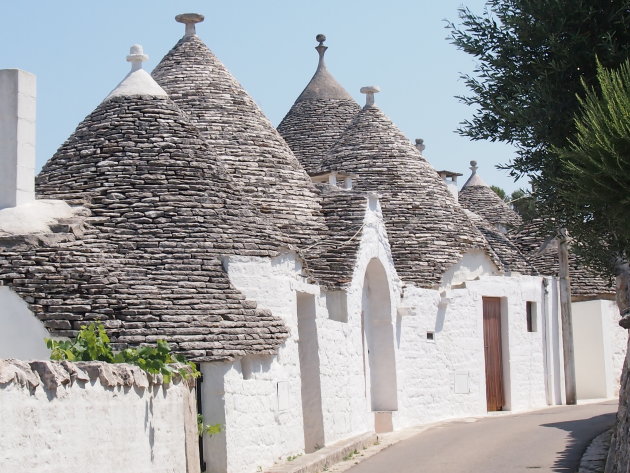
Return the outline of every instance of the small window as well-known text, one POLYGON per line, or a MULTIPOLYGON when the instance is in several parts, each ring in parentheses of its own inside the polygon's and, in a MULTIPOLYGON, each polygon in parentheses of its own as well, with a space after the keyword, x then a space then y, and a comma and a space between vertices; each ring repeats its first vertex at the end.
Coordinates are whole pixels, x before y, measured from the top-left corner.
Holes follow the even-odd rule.
POLYGON ((432 331, 427 331, 426 333, 426 337, 428 341, 434 341, 434 332, 432 331))
POLYGON ((536 303, 531 301, 527 301, 526 304, 527 332, 537 332, 537 312, 536 303))

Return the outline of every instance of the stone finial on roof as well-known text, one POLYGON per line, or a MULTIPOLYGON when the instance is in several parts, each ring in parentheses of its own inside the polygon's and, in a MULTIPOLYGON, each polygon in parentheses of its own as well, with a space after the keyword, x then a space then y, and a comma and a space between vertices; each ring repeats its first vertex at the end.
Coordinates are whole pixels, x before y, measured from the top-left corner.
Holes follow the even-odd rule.
POLYGON ((326 40, 326 36, 323 34, 319 34, 317 35, 316 36, 316 41, 320 42, 319 43, 315 48, 317 51, 319 55, 319 60, 318 69, 322 67, 324 64, 324 55, 328 47, 323 44, 326 40))
POLYGON ((374 94, 380 92, 380 87, 376 86, 365 86, 360 89, 360 93, 366 94, 366 107, 373 106, 374 104, 374 94))
POLYGON ((471 159, 470 163, 471 175, 467 181, 466 181, 462 187, 462 189, 466 187, 473 186, 489 187, 481 177, 477 173, 478 168, 477 161, 471 159))
POLYGON ((427 148, 426 147, 424 143, 424 140, 420 138, 416 138, 415 141, 415 146, 418 150, 422 156, 423 151, 427 148))
POLYGON ((185 33, 184 37, 196 36, 196 31, 195 24, 204 21, 204 16, 200 14, 196 13, 183 13, 185 14, 180 14, 175 17, 175 21, 185 24, 185 33))
POLYGON ((105 99, 105 101, 114 97, 127 96, 137 96, 141 95, 159 97, 167 97, 167 94, 142 67, 142 63, 148 60, 149 56, 144 53, 143 48, 140 44, 135 44, 130 47, 130 51, 126 58, 127 62, 131 62, 131 70, 127 75, 105 99))
POLYGON ((142 45, 135 44, 130 47, 130 54, 126 58, 127 61, 132 63, 131 73, 138 70, 142 68, 142 63, 148 60, 149 56, 144 53, 142 45))

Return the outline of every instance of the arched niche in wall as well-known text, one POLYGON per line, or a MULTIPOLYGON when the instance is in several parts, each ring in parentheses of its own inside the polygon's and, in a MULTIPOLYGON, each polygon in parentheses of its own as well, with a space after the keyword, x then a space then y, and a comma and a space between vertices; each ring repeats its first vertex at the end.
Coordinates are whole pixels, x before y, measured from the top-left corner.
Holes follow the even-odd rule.
POLYGON ((367 266, 364 279, 362 301, 362 321, 364 360, 364 368, 366 383, 366 391, 369 386, 369 394, 372 411, 397 411, 397 383, 392 309, 390 294, 390 287, 386 271, 379 259, 373 258, 367 266))
POLYGON ((12 358, 25 360, 48 359, 50 352, 46 347, 44 339, 51 336, 40 320, 36 318, 27 305, 13 290, 5 286, 0 286, 0 358, 12 358))

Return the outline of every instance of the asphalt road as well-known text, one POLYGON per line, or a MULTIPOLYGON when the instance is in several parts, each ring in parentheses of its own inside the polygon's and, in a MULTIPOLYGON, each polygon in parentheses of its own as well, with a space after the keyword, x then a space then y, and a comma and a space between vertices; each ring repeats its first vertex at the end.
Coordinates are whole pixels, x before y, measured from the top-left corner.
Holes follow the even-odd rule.
POLYGON ((613 424, 617 407, 616 400, 602 403, 574 406, 563 406, 514 415, 497 415, 474 421, 459 421, 439 425, 390 447, 349 469, 348 473, 460 473, 555 472, 572 473, 577 472, 581 456, 592 439, 613 424))

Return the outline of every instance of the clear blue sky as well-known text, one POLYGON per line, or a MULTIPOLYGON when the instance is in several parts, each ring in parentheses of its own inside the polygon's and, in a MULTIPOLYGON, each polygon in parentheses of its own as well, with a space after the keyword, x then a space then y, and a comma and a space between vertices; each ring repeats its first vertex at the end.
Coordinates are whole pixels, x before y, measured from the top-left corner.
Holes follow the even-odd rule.
POLYGON ((464 173, 460 185, 467 178, 470 159, 478 160, 481 176, 490 184, 496 184, 510 191, 527 185, 523 179, 515 184, 506 172, 495 169, 495 164, 510 161, 514 149, 501 143, 472 142, 454 132, 460 122, 473 112, 453 97, 467 93, 459 74, 471 72, 475 65, 470 57, 459 51, 446 40, 445 19, 457 20, 457 7, 463 4, 480 13, 485 2, 481 0, 442 0, 436 1, 400 0, 384 1, 320 0, 316 2, 295 0, 187 1, 146 0, 74 1, 0 0, 0 68, 19 68, 35 73, 38 79, 37 159, 39 168, 70 135, 81 120, 96 107, 130 69, 125 57, 131 44, 140 43, 151 58, 144 66, 150 71, 183 34, 183 26, 173 20, 176 13, 197 12, 205 15, 205 21, 197 26, 197 33, 250 93, 273 123, 277 125, 312 76, 317 60, 315 34, 324 32, 328 39, 327 64, 330 71, 361 105, 365 100, 358 90, 365 85, 380 85, 382 92, 376 96, 376 103, 410 139, 423 138, 427 147, 424 153, 435 167, 464 173))

